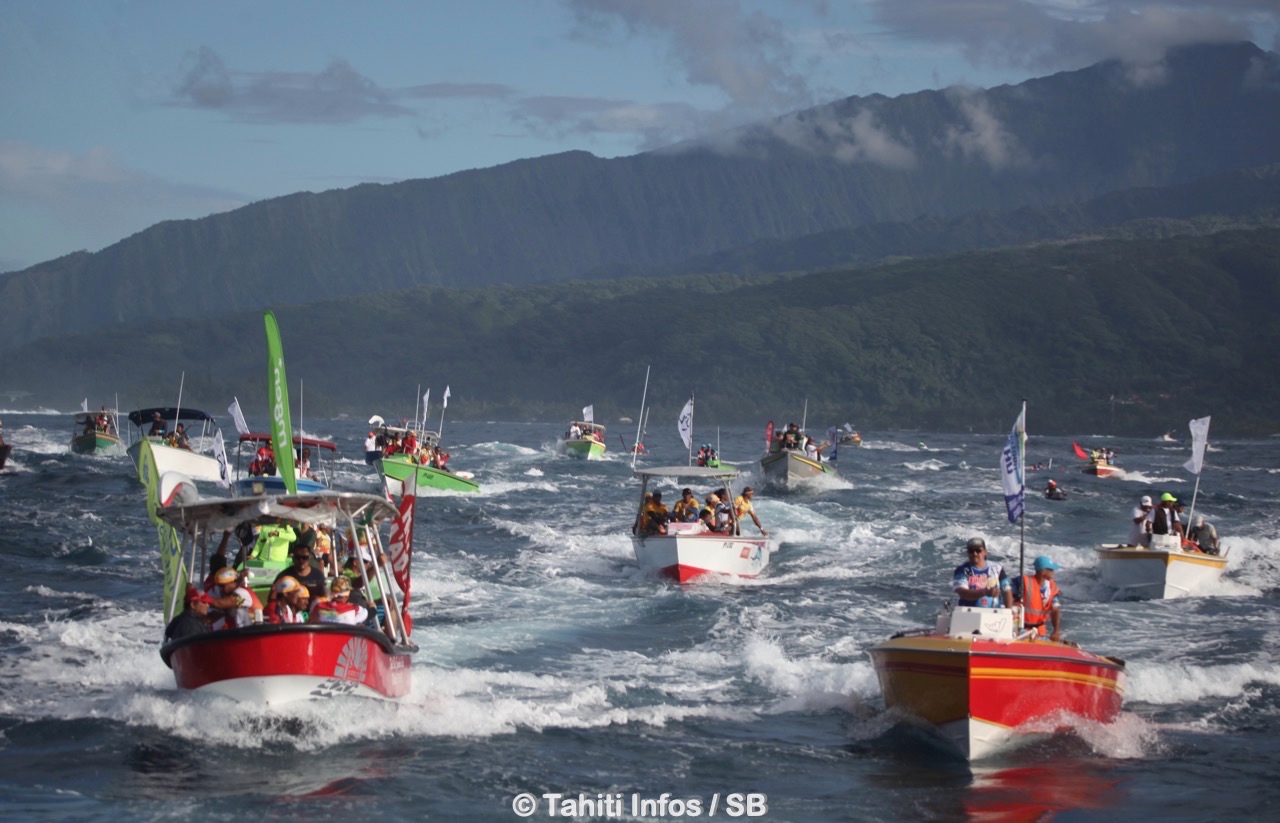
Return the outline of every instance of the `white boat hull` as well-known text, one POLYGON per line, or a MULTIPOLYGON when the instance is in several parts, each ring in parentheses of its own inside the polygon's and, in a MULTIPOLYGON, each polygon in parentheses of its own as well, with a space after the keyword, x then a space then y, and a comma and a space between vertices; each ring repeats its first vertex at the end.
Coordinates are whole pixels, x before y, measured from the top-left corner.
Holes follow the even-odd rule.
MULTIPOLYGON (((219 463, 215 458, 187 450, 168 446, 154 440, 151 443, 151 449, 159 476, 171 472, 183 475, 196 481, 217 482, 221 478, 219 463)), ((140 441, 128 446, 127 453, 137 467, 141 446, 140 441)))
POLYGON ((1168 599, 1186 596, 1221 577, 1227 565, 1227 557, 1179 550, 1107 545, 1098 548, 1099 576, 1103 583, 1117 590, 1117 598, 1168 599))
POLYGON ((684 583, 702 575, 713 574, 742 578, 753 578, 758 576, 768 564, 770 556, 768 537, 733 536, 706 532, 699 534, 678 534, 638 536, 632 538, 633 547, 640 568, 684 583))

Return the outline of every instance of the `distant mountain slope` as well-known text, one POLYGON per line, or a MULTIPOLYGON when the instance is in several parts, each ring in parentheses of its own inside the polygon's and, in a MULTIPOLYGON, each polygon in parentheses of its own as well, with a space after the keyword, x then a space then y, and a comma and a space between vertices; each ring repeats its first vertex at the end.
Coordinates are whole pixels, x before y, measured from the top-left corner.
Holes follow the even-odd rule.
POLYGON ((783 273, 870 264, 903 257, 919 257, 1052 241, 1105 237, 1156 237, 1209 232, 1233 227, 1280 224, 1280 163, 1264 167, 1236 170, 1177 186, 1128 189, 1074 205, 1023 208, 1004 212, 979 211, 952 218, 922 217, 906 222, 872 224, 782 240, 760 241, 739 249, 693 257, 677 264, 643 269, 632 264, 590 272, 587 277, 644 276, 650 277, 719 272, 783 273))
MULTIPOLYGON (((884 266, 797 276, 703 276, 463 289, 428 287, 278 309, 291 380, 305 382, 308 416, 410 409, 417 386, 452 387, 450 414, 465 418, 561 420, 592 401, 601 420, 633 413, 646 366, 654 367, 649 393, 655 420, 673 420, 691 390, 698 392, 700 420, 728 423, 763 422, 809 399, 810 420, 853 423, 865 428, 918 427, 942 430, 1006 431, 1019 399, 1033 401, 1036 432, 1158 433, 1209 413, 1222 435, 1280 432, 1280 373, 1271 367, 1280 341, 1280 229, 1266 228, 1159 240, 1113 240, 1057 244, 911 260, 884 266)), ((0 388, 38 392, 34 402, 65 408, 85 397, 119 397, 126 406, 145 406, 172 395, 178 374, 185 372, 187 403, 218 410, 235 394, 248 410, 265 408, 265 356, 261 315, 257 311, 218 319, 169 321, 38 342, 0 359, 0 388)))
POLYGON ((475 285, 563 280, 619 265, 660 266, 753 243, 877 223, 1079 201, 1126 188, 1175 184, 1226 170, 1280 162, 1280 58, 1244 44, 1186 47, 1171 54, 1156 82, 1114 62, 982 92, 959 90, 847 99, 697 144, 609 161, 574 152, 432 179, 281 197, 201 220, 163 222, 97 253, 70 256, 0 278, 0 303, 6 310, 0 349, 44 336, 146 318, 219 316, 228 312, 423 285, 475 285))

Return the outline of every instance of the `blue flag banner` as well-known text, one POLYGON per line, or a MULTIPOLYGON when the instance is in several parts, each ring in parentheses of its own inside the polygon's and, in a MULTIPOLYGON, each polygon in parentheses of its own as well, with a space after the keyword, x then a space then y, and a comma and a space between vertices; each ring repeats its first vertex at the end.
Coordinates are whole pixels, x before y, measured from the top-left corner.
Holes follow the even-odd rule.
POLYGON ((1024 451, 1026 438, 1025 427, 1025 418, 1026 406, 1024 402, 1020 413, 1014 425, 1002 454, 1002 485, 1010 522, 1017 523, 1023 517, 1025 506, 1024 451))

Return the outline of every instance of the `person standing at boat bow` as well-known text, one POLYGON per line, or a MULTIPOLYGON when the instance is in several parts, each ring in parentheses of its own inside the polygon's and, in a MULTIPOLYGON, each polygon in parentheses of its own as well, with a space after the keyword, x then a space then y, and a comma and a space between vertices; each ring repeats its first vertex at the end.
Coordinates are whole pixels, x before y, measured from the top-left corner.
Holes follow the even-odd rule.
POLYGON ((1000 565, 987 559, 987 548, 983 537, 974 537, 968 541, 966 548, 968 560, 956 568, 953 577, 953 590, 957 595, 960 606, 995 608, 1012 606, 1012 595, 1006 573, 1000 565))
POLYGON ((1023 628, 1035 629, 1040 638, 1047 636, 1054 641, 1060 641, 1060 610, 1059 591, 1054 578, 1058 566, 1047 556, 1038 556, 1034 562, 1035 575, 1019 577, 1011 583, 1012 599, 1023 607, 1023 628), (1046 622, 1052 623, 1052 634, 1047 633, 1046 622))

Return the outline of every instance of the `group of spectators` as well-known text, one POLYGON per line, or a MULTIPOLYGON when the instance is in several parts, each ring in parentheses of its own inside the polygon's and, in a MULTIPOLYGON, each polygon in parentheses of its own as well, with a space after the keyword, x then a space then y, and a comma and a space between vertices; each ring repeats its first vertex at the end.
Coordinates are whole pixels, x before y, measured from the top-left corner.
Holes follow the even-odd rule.
POLYGON ((632 529, 633 533, 640 535, 661 535, 670 534, 670 523, 701 523, 700 531, 724 534, 740 534, 742 519, 749 517, 763 536, 769 536, 753 507, 754 488, 748 486, 731 502, 727 488, 722 488, 710 493, 700 502, 689 487, 682 489, 680 498, 671 509, 666 506, 659 491, 645 493, 642 505, 632 529))

